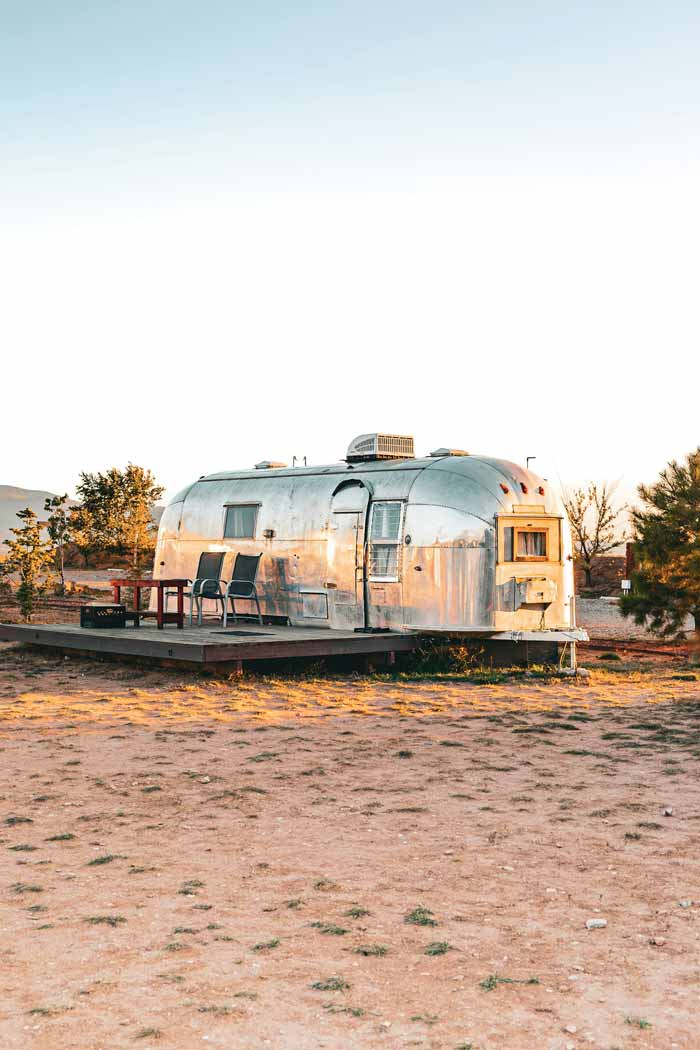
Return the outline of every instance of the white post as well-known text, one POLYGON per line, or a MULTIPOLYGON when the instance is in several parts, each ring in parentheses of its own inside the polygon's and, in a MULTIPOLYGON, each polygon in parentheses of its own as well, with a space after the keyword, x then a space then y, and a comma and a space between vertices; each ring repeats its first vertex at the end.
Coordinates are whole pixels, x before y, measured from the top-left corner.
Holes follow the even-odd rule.
MULTIPOLYGON (((570 644, 570 669, 575 673, 577 669, 576 642, 572 640, 570 644)), ((570 601, 570 626, 572 629, 576 627, 576 597, 572 594, 570 601)))

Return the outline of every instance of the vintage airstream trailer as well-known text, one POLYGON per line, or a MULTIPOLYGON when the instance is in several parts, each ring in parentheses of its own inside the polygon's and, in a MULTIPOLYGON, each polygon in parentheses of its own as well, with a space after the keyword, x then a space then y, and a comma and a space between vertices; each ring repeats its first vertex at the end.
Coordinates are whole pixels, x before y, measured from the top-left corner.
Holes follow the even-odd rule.
POLYGON ((229 578, 236 553, 263 554, 257 582, 263 614, 294 624, 342 629, 446 632, 483 638, 561 643, 586 636, 575 628, 570 533, 561 500, 550 484, 514 463, 442 448, 421 459, 414 458, 412 438, 374 434, 360 436, 351 443, 345 461, 328 465, 289 468, 281 464, 261 463, 255 469, 206 475, 172 498, 161 519, 155 562, 155 576, 193 578, 202 551, 225 552, 223 576, 229 578))

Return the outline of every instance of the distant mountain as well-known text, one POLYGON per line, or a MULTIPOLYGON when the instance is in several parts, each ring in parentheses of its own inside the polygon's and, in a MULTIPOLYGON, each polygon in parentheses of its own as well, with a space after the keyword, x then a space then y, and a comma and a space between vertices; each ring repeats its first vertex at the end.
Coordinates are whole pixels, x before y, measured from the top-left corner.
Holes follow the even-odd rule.
POLYGON ((41 490, 33 490, 7 485, 0 485, 0 547, 4 544, 5 540, 11 537, 10 529, 21 524, 16 516, 18 511, 28 507, 35 511, 40 518, 44 515, 44 503, 47 498, 51 498, 55 494, 41 490))
POLYGON ((21 501, 34 500, 38 500, 42 501, 46 498, 53 497, 53 493, 42 491, 44 490, 32 490, 14 486, 0 484, 0 503, 9 500, 21 501))
MULTIPOLYGON (((7 485, 0 485, 0 549, 2 549, 6 540, 11 537, 10 529, 21 525, 16 516, 18 511, 28 507, 35 511, 41 520, 45 517, 44 506, 46 498, 52 498, 55 494, 41 490, 33 490, 7 485)), ((164 508, 160 505, 156 505, 153 510, 153 521, 158 524, 164 508)), ((75 505, 75 501, 69 500, 69 506, 75 505)))

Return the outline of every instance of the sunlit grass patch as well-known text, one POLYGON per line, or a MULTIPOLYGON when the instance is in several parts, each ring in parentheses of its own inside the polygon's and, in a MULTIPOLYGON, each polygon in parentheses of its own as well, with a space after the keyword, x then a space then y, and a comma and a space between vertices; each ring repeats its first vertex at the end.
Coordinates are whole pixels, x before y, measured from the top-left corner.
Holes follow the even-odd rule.
POLYGON ((496 974, 492 974, 480 982, 479 985, 484 991, 492 991, 500 985, 505 984, 540 985, 539 979, 535 977, 524 979, 515 979, 501 976, 496 974))
POLYGON ((277 936, 270 939, 271 940, 258 942, 252 946, 252 951, 259 953, 274 949, 279 946, 280 940, 277 936))
POLYGON ((18 894, 37 893, 44 892, 43 887, 37 885, 20 882, 10 885, 10 890, 14 893, 18 894))
POLYGON ((430 956, 434 956, 446 954, 453 947, 447 942, 442 941, 438 942, 432 942, 427 945, 424 951, 424 954, 430 956))
POLYGON ((438 926, 438 921, 434 919, 432 911, 422 906, 418 906, 405 915, 404 921, 409 924, 424 926, 438 926))
POLYGON ((339 936, 347 934, 350 931, 347 929, 332 923, 319 921, 315 921, 309 924, 312 927, 317 929, 323 934, 327 934, 339 936))
POLYGON ((325 891, 333 889, 337 887, 337 883, 332 880, 324 878, 322 878, 315 881, 313 885, 313 888, 318 891, 325 891))
POLYGON ((651 1028, 652 1026, 651 1022, 644 1018, 632 1016, 625 1016, 625 1023, 643 1030, 651 1028))
POLYGON ((186 896, 191 896, 196 895, 197 890, 204 887, 204 882, 198 879, 192 879, 190 880, 186 880, 178 891, 178 894, 186 896))
POLYGON ((123 855, 105 854, 97 857, 88 862, 86 866, 101 866, 112 862, 118 859, 125 859, 123 855))
POLYGON ((349 983, 339 976, 331 976, 331 977, 314 982, 311 986, 312 989, 320 991, 345 991, 351 987, 349 983))
POLYGON ((362 1008, 345 1005, 341 1006, 334 1003, 324 1003, 322 1008, 331 1014, 345 1014, 357 1018, 363 1017, 366 1011, 362 1008))

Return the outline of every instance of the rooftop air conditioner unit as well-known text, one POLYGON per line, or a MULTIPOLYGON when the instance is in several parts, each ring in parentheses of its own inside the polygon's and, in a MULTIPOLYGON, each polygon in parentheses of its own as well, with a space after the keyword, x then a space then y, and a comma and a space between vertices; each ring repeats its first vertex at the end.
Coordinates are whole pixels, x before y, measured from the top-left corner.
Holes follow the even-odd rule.
POLYGON ((354 462, 378 460, 401 460, 414 458, 414 441, 412 436, 393 435, 376 433, 358 435, 349 445, 346 456, 346 462, 354 462))

